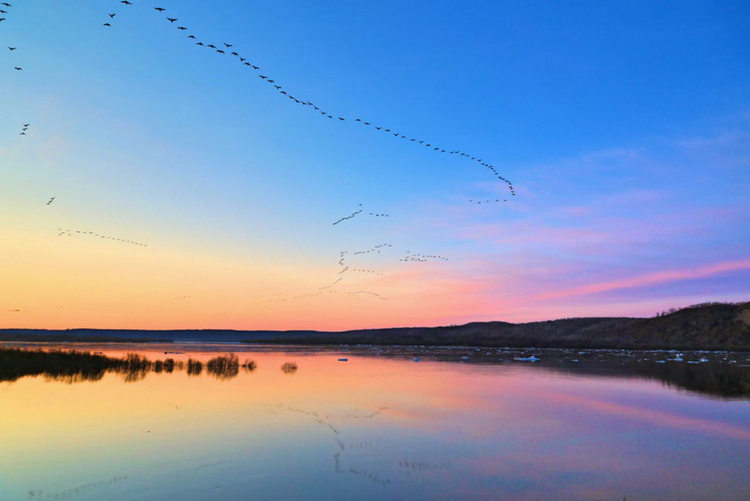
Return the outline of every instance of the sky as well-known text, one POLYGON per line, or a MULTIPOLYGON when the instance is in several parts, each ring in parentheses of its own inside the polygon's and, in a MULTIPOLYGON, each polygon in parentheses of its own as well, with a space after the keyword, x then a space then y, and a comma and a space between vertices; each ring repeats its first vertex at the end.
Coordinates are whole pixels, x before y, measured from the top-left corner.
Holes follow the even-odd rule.
POLYGON ((446 325, 495 320, 522 322, 585 316, 651 316, 666 309, 711 301, 750 300, 750 3, 739 1, 652 2, 302 1, 81 0, 74 2, 14 0, 0 18, 0 328, 249 329, 344 329, 446 325))

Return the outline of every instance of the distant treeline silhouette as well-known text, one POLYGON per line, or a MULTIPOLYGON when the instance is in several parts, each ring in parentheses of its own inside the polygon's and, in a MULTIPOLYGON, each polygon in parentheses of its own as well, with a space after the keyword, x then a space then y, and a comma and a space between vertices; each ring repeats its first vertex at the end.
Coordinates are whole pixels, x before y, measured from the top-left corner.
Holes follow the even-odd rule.
POLYGON ((651 318, 610 317, 570 318, 514 324, 500 321, 471 323, 441 327, 415 327, 355 330, 338 332, 278 332, 265 335, 255 333, 244 342, 313 345, 332 345, 349 344, 510 347, 640 349, 715 350, 739 350, 750 351, 750 302, 738 303, 710 303, 691 306, 651 318))

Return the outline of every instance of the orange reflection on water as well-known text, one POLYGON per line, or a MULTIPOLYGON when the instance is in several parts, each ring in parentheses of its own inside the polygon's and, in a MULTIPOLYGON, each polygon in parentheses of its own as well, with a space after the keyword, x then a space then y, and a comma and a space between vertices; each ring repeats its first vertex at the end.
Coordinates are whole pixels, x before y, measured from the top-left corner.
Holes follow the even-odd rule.
MULTIPOLYGON (((42 490, 61 493, 105 479, 128 477, 113 491, 102 490, 100 498, 155 499, 164 495, 203 498, 242 497, 251 488, 261 497, 302 497, 312 491, 326 498, 375 499, 409 496, 420 498, 572 498, 667 497, 712 493, 711 474, 721 471, 723 485, 716 492, 728 498, 748 487, 742 467, 750 458, 745 445, 750 436, 750 419, 745 402, 720 403, 727 413, 717 412, 714 401, 679 394, 652 382, 560 375, 525 365, 479 366, 459 363, 419 362, 314 351, 307 352, 237 352, 239 363, 255 361, 254 371, 240 369, 236 377, 215 378, 205 371, 193 377, 183 369, 170 373, 147 373, 142 380, 126 384, 120 374, 107 373, 100 381, 65 384, 29 377, 0 385, 0 427, 4 435, 0 467, 15 493, 42 490), (284 364, 296 364, 297 370, 282 370, 284 364), (218 497, 213 484, 223 489, 218 497)), ((165 354, 164 345, 138 351, 153 360, 171 357, 182 363, 192 359, 204 362, 225 352, 170 345, 168 349, 181 352, 165 354)), ((123 356, 129 348, 110 347, 101 351, 112 356, 123 356)))

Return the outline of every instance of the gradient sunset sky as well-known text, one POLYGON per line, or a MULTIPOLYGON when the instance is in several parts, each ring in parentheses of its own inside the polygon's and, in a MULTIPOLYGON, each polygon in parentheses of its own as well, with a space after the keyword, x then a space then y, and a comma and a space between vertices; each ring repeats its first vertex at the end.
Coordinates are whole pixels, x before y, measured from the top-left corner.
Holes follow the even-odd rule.
POLYGON ((581 316, 650 316, 661 310, 707 301, 750 300, 750 4, 745 1, 650 2, 344 1, 253 1, 99 0, 10 0, 0 28, 0 328, 124 328, 343 329, 400 326, 430 326, 492 320, 517 322, 581 316), (488 166, 513 183, 514 193, 488 166))

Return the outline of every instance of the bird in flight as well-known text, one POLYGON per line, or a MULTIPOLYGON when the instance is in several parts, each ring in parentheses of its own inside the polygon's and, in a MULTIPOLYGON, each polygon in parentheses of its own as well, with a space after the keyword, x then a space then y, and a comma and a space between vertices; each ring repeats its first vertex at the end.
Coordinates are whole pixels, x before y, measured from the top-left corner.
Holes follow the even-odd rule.
POLYGON ((109 27, 112 25, 109 23, 104 23, 103 26, 107 26, 109 27))
POLYGON ((46 204, 46 205, 50 205, 54 200, 57 197, 52 197, 46 204))
POLYGON ((180 26, 182 27, 178 27, 179 30, 185 30, 188 28, 184 27, 180 26))
POLYGON ((223 44, 228 48, 232 47, 233 45, 225 43, 223 44))
POLYGON ((127 0, 121 0, 120 4, 121 3, 128 5, 132 5, 132 3, 127 0))
POLYGON ((173 23, 174 22, 179 18, 173 18, 167 17, 168 20, 173 23))
POLYGON ((8 47, 10 51, 11 50, 12 51, 18 49, 15 47, 8 47))
POLYGON ((23 69, 19 67, 15 67, 16 70, 20 71, 23 69))
POLYGON ((110 18, 114 18, 116 15, 116 13, 112 13, 108 14, 110 18))
POLYGON ((154 9, 160 12, 164 11, 166 9, 159 7, 155 7, 154 9))

